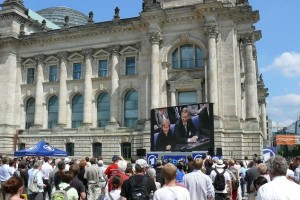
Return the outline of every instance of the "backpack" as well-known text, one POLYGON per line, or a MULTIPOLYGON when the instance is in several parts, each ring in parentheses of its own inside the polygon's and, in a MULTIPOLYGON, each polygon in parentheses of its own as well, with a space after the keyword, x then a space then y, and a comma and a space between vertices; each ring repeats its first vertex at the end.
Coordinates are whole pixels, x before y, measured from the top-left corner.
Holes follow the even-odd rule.
POLYGON ((137 185, 133 177, 129 179, 130 186, 131 184, 130 196, 129 200, 146 200, 150 199, 148 191, 145 185, 147 184, 148 179, 147 177, 143 177, 142 183, 139 185, 137 185))
POLYGON ((223 191, 225 188, 226 184, 224 175, 225 171, 225 170, 221 173, 217 172, 219 171, 215 169, 216 174, 214 184, 215 189, 219 191, 223 191))
POLYGON ((237 190, 239 186, 239 178, 238 171, 234 168, 229 168, 229 170, 232 174, 231 176, 233 175, 235 177, 231 177, 232 188, 233 191, 237 190))
POLYGON ((51 195, 51 200, 68 200, 68 198, 67 191, 71 188, 73 187, 69 186, 63 189, 61 189, 57 186, 56 185, 56 190, 52 196, 51 195))

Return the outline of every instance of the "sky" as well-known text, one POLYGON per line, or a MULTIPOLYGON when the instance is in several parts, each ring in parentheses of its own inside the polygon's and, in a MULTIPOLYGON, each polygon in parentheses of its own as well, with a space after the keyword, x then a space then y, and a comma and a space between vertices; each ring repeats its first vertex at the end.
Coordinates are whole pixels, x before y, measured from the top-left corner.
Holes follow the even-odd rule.
MULTIPOLYGON (((265 85, 269 90, 269 96, 267 99, 267 115, 273 122, 273 124, 281 126, 287 126, 296 121, 300 114, 300 27, 299 23, 300 15, 300 0, 249 0, 250 5, 253 7, 253 10, 258 10, 260 14, 260 21, 255 24, 257 30, 262 30, 262 39, 256 42, 258 61, 259 74, 262 73, 265 85)), ((138 17, 142 9, 142 0, 50 0, 24 0, 25 7, 29 8, 34 11, 49 7, 60 6, 66 6, 78 10, 87 15, 90 11, 94 11, 94 22, 110 21, 113 17, 115 7, 118 6, 120 10, 120 18, 138 17)))

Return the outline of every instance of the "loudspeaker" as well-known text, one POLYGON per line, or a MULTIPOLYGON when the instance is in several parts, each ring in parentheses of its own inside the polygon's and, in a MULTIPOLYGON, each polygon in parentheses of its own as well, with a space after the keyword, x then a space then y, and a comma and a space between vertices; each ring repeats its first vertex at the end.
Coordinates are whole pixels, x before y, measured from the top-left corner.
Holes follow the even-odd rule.
POLYGON ((214 152, 214 148, 208 148, 208 155, 213 156, 215 156, 214 152))
POLYGON ((216 155, 218 156, 222 156, 222 148, 217 148, 216 151, 216 155))
POLYGON ((146 155, 146 149, 137 149, 137 156, 140 157, 145 157, 146 155))

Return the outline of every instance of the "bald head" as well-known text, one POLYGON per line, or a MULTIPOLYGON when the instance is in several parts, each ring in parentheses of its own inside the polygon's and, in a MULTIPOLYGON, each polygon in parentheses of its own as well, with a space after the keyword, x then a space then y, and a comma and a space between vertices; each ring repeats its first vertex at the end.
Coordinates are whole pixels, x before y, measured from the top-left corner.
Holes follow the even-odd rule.
POLYGON ((176 177, 176 171, 177 169, 175 165, 171 163, 167 163, 169 164, 166 164, 163 168, 162 172, 163 176, 166 180, 167 181, 171 181, 175 179, 176 177))

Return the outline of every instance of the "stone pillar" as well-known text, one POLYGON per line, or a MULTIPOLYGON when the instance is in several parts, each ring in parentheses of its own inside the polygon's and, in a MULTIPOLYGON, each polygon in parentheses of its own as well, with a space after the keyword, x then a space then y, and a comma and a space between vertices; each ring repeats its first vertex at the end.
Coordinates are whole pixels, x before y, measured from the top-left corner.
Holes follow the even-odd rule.
POLYGON ((257 87, 256 75, 256 71, 253 60, 253 54, 252 54, 254 38, 253 33, 249 33, 242 35, 241 39, 244 43, 245 53, 244 52, 245 62, 245 90, 246 110, 246 119, 251 120, 257 119, 257 91, 256 87, 257 87))
POLYGON ((171 106, 176 106, 176 90, 174 89, 172 89, 170 90, 171 94, 171 106))
POLYGON ((35 104, 35 108, 34 125, 35 127, 42 128, 43 122, 43 85, 44 77, 43 73, 44 63, 44 55, 37 55, 35 58, 35 59, 37 63, 36 76, 35 75, 36 81, 36 85, 35 104))
POLYGON ((261 100, 263 101, 260 101, 261 113, 261 117, 262 129, 264 140, 265 142, 267 139, 267 133, 266 118, 266 105, 265 100, 261 100))
POLYGON ((118 122, 119 104, 119 76, 118 72, 119 64, 119 46, 114 46, 110 48, 111 52, 111 86, 110 105, 110 125, 114 125, 118 126, 118 122))
POLYGON ((67 77, 67 57, 68 53, 66 52, 60 52, 59 51, 58 56, 60 59, 60 64, 59 69, 60 67, 59 82, 59 105, 58 122, 58 126, 62 126, 62 127, 66 126, 67 122, 67 81, 66 83, 67 77))
POLYGON ((151 44, 151 90, 151 109, 156 108, 157 108, 161 105, 159 103, 160 101, 160 86, 159 82, 160 72, 160 62, 159 58, 160 50, 160 44, 162 41, 162 36, 160 32, 159 31, 155 31, 157 32, 150 33, 150 37, 149 40, 151 44))
POLYGON ((83 112, 84 110, 83 117, 83 124, 90 125, 92 124, 92 59, 91 55, 93 51, 92 49, 85 49, 82 51, 85 57, 84 67, 85 71, 84 76, 84 99, 83 112))
POLYGON ((207 74, 208 84, 207 82, 208 88, 208 92, 207 90, 208 98, 208 102, 213 103, 214 103, 214 115, 218 116, 219 115, 218 88, 218 77, 217 56, 217 49, 216 45, 218 34, 217 26, 215 25, 211 25, 209 26, 205 26, 204 29, 206 36, 207 34, 208 40, 208 53, 209 51, 208 58, 208 69, 207 74))

